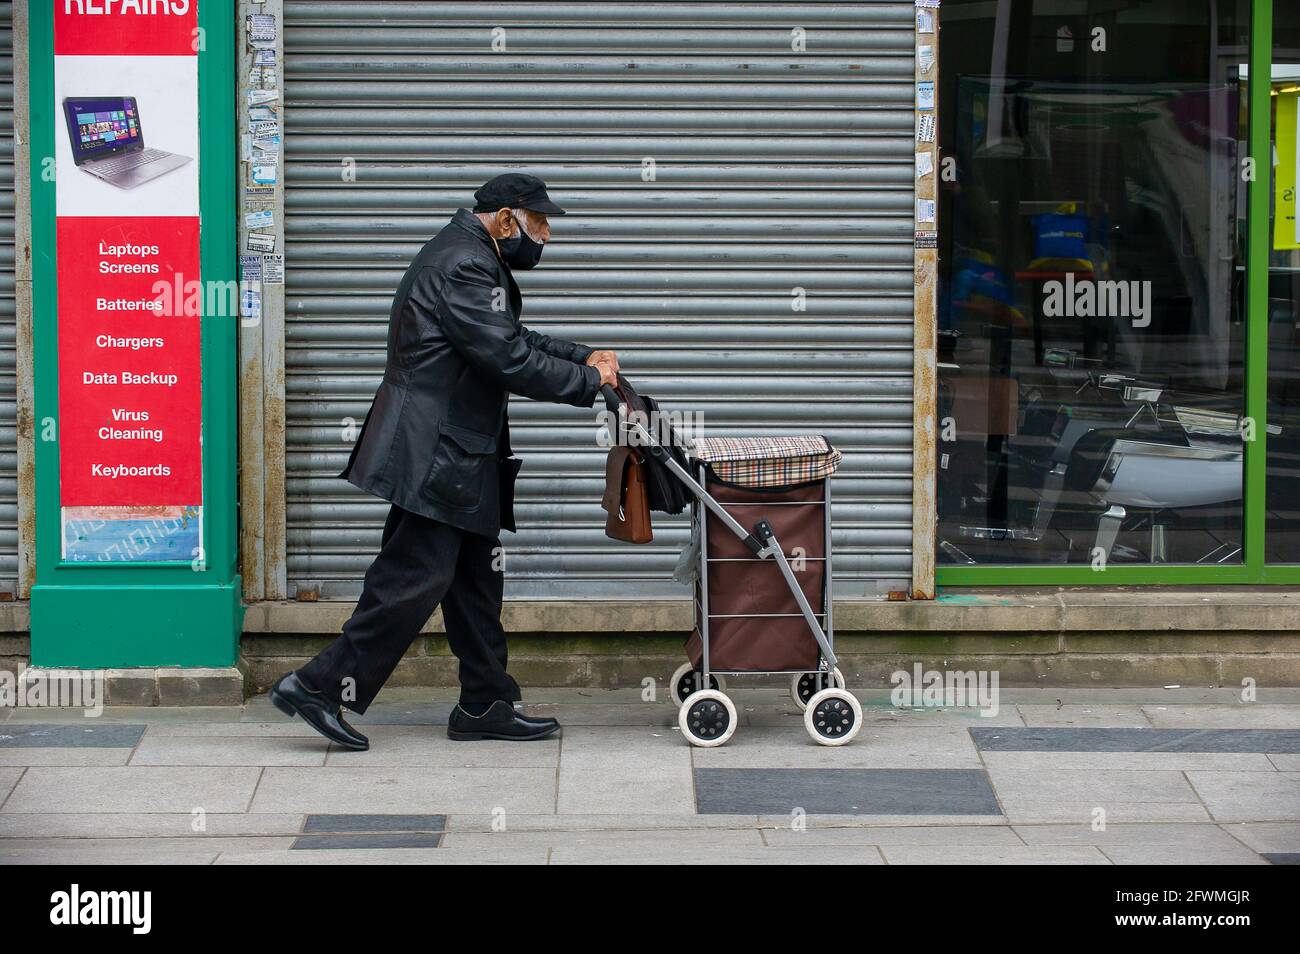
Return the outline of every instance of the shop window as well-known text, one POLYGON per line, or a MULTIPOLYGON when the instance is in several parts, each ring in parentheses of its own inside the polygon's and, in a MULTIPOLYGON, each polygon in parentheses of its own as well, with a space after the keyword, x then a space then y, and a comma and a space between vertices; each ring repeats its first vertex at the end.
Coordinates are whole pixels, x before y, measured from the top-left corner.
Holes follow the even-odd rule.
POLYGON ((1245 187, 1237 168, 1244 146, 1245 89, 1240 76, 1248 51, 1249 5, 1243 0, 1084 0, 1066 5, 1046 0, 944 2, 940 71, 940 149, 949 177, 941 186, 938 560, 942 564, 1239 564, 1243 554, 1244 244, 1245 187))
POLYGON ((1266 518, 1265 548, 1269 563, 1300 564, 1300 220, 1296 216, 1297 166, 1300 162, 1300 150, 1297 146, 1297 105, 1300 100, 1300 11, 1292 4, 1275 4, 1271 89, 1272 140, 1274 144, 1269 241, 1267 320, 1269 350, 1266 518))

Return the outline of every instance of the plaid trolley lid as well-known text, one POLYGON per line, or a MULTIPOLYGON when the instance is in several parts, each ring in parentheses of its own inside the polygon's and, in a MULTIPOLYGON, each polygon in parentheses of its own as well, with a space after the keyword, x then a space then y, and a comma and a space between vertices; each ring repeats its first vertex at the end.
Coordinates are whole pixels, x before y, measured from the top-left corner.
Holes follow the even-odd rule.
POLYGON ((736 437, 698 438, 693 442, 692 453, 698 460, 708 463, 713 472, 719 479, 744 487, 770 487, 791 485, 823 479, 835 473, 843 455, 823 437, 816 435, 779 437, 736 437))

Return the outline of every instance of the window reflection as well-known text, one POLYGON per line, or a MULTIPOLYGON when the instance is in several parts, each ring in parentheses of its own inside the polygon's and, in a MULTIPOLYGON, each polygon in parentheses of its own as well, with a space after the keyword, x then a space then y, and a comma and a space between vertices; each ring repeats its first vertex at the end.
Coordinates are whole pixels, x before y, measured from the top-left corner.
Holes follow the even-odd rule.
POLYGON ((941 52, 941 151, 956 160, 957 180, 941 189, 939 560, 950 563, 1228 563, 1241 561, 1243 344, 1242 265, 1239 220, 1245 201, 1236 170, 1243 104, 1237 65, 1245 60, 1247 4, 1164 0, 1076 3, 1077 15, 1058 16, 1059 3, 945 3, 941 52))

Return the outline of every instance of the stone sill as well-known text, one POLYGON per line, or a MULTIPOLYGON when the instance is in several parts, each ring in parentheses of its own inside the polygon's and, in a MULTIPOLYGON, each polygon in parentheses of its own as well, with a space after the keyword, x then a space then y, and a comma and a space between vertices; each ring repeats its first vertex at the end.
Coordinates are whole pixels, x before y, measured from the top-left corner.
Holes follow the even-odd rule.
MULTIPOLYGON (((93 670, 102 676, 100 703, 110 706, 242 706, 245 696, 245 673, 240 666, 215 668, 193 668, 171 667, 93 670)), ((79 671, 63 668, 26 667, 19 678, 23 684, 46 683, 51 679, 66 679, 65 674, 79 671)), ((21 685, 18 691, 25 696, 33 691, 21 685)))
POLYGON ((30 621, 29 602, 25 600, 0 602, 0 633, 27 633, 30 628, 30 621))
MULTIPOLYGON (((1043 588, 948 591, 934 601, 837 601, 834 626, 842 633, 932 633, 1205 632, 1209 631, 1300 632, 1300 588, 1262 587, 1184 588, 1043 588)), ((502 618, 508 632, 565 633, 684 633, 690 629, 690 605, 685 601, 507 601, 502 618)), ((353 603, 339 601, 307 602, 281 601, 248 604, 243 631, 254 634, 336 634, 352 611, 353 603)), ((30 627, 27 601, 0 602, 0 633, 26 634, 30 627)), ((435 614, 424 632, 443 632, 440 614, 435 614)))
MULTIPOLYGON (((961 590, 941 594, 935 601, 837 601, 834 616, 835 629, 842 633, 932 633, 1205 632, 1209 631, 1300 632, 1300 589, 1272 587, 1174 588, 1044 588, 961 590)), ((685 633, 691 628, 690 604, 685 601, 506 601, 502 620, 509 633, 685 633)), ((351 602, 281 602, 249 603, 244 622, 244 633, 271 634, 337 633, 353 609, 351 602)), ((423 632, 443 632, 440 613, 435 615, 423 632)))

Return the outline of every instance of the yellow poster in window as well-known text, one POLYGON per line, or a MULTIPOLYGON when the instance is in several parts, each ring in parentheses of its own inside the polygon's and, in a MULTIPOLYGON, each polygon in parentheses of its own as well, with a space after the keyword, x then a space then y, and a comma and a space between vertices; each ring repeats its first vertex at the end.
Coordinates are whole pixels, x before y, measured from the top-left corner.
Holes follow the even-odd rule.
POLYGON ((1290 90, 1280 93, 1276 98, 1276 164, 1274 170, 1275 194, 1274 229, 1274 249, 1281 250, 1300 248, 1300 239, 1297 235, 1297 207, 1296 198, 1297 176, 1297 103, 1300 92, 1290 90))

